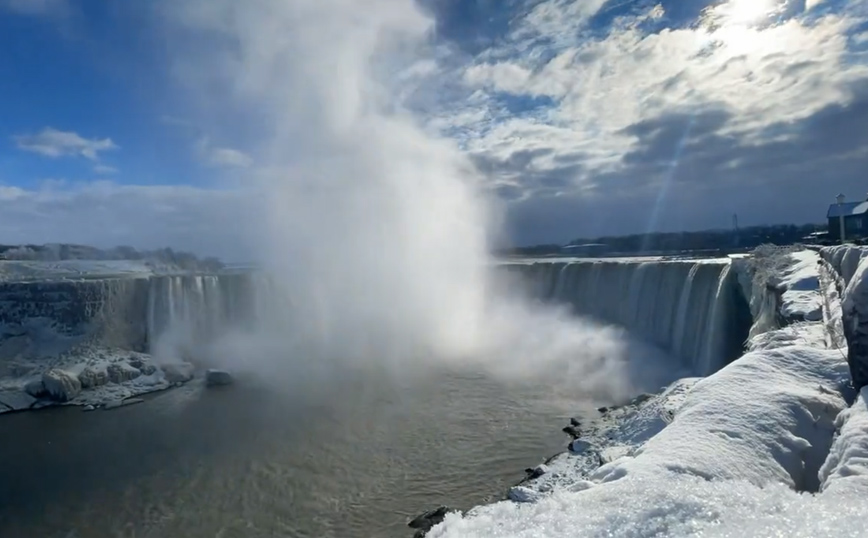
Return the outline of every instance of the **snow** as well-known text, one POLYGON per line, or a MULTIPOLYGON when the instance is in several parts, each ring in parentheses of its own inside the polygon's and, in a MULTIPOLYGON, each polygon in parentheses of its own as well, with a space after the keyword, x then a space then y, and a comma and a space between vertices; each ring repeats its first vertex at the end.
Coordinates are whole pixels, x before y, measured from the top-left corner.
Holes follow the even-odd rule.
MULTIPOLYGON (((176 383, 167 372, 171 372, 175 369, 193 369, 188 363, 164 363, 156 361, 148 354, 94 344, 80 344, 57 356, 20 359, 15 365, 15 370, 20 375, 0 377, 0 413, 31 408, 38 401, 28 396, 25 388, 29 385, 41 382, 43 374, 51 370, 59 370, 77 377, 85 368, 104 373, 114 368, 119 372, 124 372, 133 379, 110 381, 98 386, 85 388, 72 399, 63 404, 99 407, 147 393, 168 389, 176 383)), ((39 399, 40 407, 47 402, 39 399)))
POLYGON ((833 444, 828 458, 821 472, 823 494, 832 493, 863 495, 868 491, 868 387, 864 387, 853 405, 838 416, 836 423, 840 433, 833 444))
POLYGON ((843 352, 830 346, 829 329, 841 322, 825 292, 833 289, 816 252, 784 253, 786 263, 778 263, 771 284, 780 292, 778 308, 790 325, 750 339, 748 353, 710 377, 678 381, 661 394, 609 412, 589 426, 583 426, 577 454, 560 455, 548 463, 547 474, 510 491, 510 500, 475 508, 465 515, 451 514, 427 535, 432 538, 603 536, 758 536, 831 537, 863 535, 868 509, 868 388, 849 410, 842 394, 850 376, 843 352))
MULTIPOLYGON (((715 375, 697 382, 689 391, 671 423, 630 454, 600 467, 587 478, 595 485, 574 493, 563 487, 529 505, 504 502, 476 509, 466 517, 451 515, 428 535, 434 537, 514 536, 519 537, 605 536, 608 531, 618 536, 721 536, 742 535, 831 536, 854 535, 864 529, 864 518, 868 516, 868 503, 849 503, 842 507, 841 500, 801 494, 797 490, 816 489, 824 450, 833 433, 835 417, 846 407, 838 387, 847 377, 846 366, 837 352, 802 346, 750 353, 715 375)), ((868 485, 863 485, 860 493, 868 495, 868 485)))
POLYGON ((821 321, 822 317, 822 297, 817 291, 819 287, 819 276, 817 267, 820 260, 819 254, 812 251, 802 251, 788 255, 794 263, 784 270, 779 279, 779 288, 783 289, 781 313, 787 320, 821 321))
POLYGON ((0 260, 0 282, 71 279, 125 277, 142 277, 159 274, 175 274, 183 271, 172 265, 164 262, 140 260, 64 260, 51 262, 39 261, 0 260))

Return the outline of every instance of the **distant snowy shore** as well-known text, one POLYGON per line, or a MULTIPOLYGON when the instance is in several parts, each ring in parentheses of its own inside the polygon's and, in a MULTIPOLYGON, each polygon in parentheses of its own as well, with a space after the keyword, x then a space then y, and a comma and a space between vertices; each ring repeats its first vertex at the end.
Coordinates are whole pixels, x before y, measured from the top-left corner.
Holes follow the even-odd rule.
POLYGON ((426 535, 431 538, 602 536, 855 536, 864 533, 868 501, 868 387, 857 396, 848 390, 849 375, 843 338, 839 272, 848 276, 851 295, 859 279, 868 279, 868 265, 855 270, 865 253, 823 251, 824 263, 817 252, 780 250, 763 253, 741 269, 754 281, 751 306, 756 322, 744 356, 709 377, 678 380, 659 395, 644 395, 623 408, 601 409, 600 417, 564 429, 576 437, 567 452, 532 470, 527 481, 509 490, 509 500, 475 508, 466 514, 450 513, 426 535), (850 259, 844 272, 839 262, 850 259))
POLYGON ((0 246, 0 414, 57 405, 79 405, 87 408, 114 407, 138 401, 134 397, 182 384, 194 378, 191 350, 210 341, 229 325, 252 320, 258 301, 255 290, 259 282, 251 271, 230 271, 221 262, 167 249, 143 252, 126 247, 104 250, 78 245, 0 246), (175 341, 155 356, 150 353, 171 331, 175 341))
POLYGON ((195 272, 214 272, 225 268, 224 263, 212 258, 201 259, 190 253, 177 251, 168 248, 150 251, 138 251, 130 247, 116 247, 112 249, 100 249, 82 245, 48 244, 44 245, 0 245, 0 282, 95 278, 124 277, 195 272))

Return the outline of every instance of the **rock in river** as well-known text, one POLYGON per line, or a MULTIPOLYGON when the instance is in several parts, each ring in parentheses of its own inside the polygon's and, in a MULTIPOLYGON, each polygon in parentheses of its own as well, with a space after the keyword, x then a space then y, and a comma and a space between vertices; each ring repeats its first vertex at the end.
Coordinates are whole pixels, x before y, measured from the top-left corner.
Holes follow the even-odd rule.
POLYGON ((206 373, 206 386, 223 386, 232 384, 234 378, 228 372, 215 369, 209 369, 206 373))
POLYGON ((414 535, 414 537, 422 537, 435 526, 442 522, 447 514, 453 512, 458 512, 445 506, 441 506, 437 508, 424 513, 414 519, 408 523, 408 526, 418 530, 414 535))

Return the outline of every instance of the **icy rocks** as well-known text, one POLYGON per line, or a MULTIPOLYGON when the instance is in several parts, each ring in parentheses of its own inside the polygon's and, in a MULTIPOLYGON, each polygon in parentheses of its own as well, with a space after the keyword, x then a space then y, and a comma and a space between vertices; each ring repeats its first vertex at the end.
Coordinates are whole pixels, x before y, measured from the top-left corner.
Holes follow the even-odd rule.
POLYGON ((529 468, 525 470, 527 475, 527 480, 534 480, 544 475, 548 472, 548 468, 545 464, 541 464, 534 468, 529 468))
POLYGON ((228 372, 215 369, 209 369, 206 373, 206 386, 212 387, 215 386, 223 386, 232 384, 234 378, 228 372))
POLYGON ((54 400, 60 402, 66 402, 71 400, 80 394, 82 387, 81 383, 76 375, 66 371, 57 369, 52 369, 42 375, 42 383, 49 396, 54 400))
POLYGON ((103 370, 97 370, 90 367, 86 367, 77 375, 83 389, 87 389, 105 385, 109 380, 109 376, 107 372, 103 370))
POLYGON ((137 357, 134 357, 129 360, 129 365, 136 369, 140 371, 142 375, 149 376, 155 373, 157 369, 153 364, 142 359, 137 357))
POLYGON ((511 501, 519 503, 532 503, 537 501, 541 498, 541 494, 529 488, 521 486, 515 486, 509 489, 507 496, 511 501))
POLYGON ((575 454, 579 454, 584 453, 589 450, 593 446, 587 442, 580 439, 576 439, 570 443, 569 448, 570 452, 575 454))
POLYGON ((160 367, 164 374, 166 381, 172 384, 179 383, 185 383, 193 378, 194 367, 192 364, 185 362, 180 362, 178 363, 172 363, 162 364, 160 367))
POLYGON ((421 538, 430 530, 435 526, 443 522, 447 514, 457 511, 446 506, 440 506, 438 508, 425 512, 408 523, 409 528, 419 529, 414 535, 414 538, 421 538))
POLYGON ((106 370, 109 380, 113 383, 120 384, 135 379, 141 375, 141 371, 130 365, 125 363, 113 363, 108 366, 106 370))
POLYGON ((24 391, 31 396, 38 399, 43 397, 47 395, 46 389, 41 378, 37 378, 27 383, 24 387, 24 391))

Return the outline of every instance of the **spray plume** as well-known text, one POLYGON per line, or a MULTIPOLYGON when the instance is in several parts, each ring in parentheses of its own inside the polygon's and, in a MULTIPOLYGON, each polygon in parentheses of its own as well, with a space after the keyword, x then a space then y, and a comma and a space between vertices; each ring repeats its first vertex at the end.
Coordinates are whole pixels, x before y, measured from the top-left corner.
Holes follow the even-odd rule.
POLYGON ((334 361, 361 368, 367 365, 407 367, 446 363, 483 367, 504 376, 556 370, 578 390, 606 397, 624 397, 631 389, 624 373, 626 346, 619 333, 574 320, 560 310, 533 304, 499 278, 486 246, 497 228, 497 216, 480 189, 481 183, 467 157, 449 140, 433 136, 420 127, 415 117, 398 103, 395 72, 415 61, 430 61, 432 22, 412 0, 250 0, 189 0, 170 6, 170 16, 181 31, 177 69, 200 103, 217 103, 222 113, 243 118, 255 127, 258 169, 251 181, 265 201, 253 227, 261 261, 290 299, 291 306, 273 314, 269 329, 252 340, 221 344, 224 353, 250 357, 245 366, 273 370, 277 356, 291 355, 290 363, 334 361))

